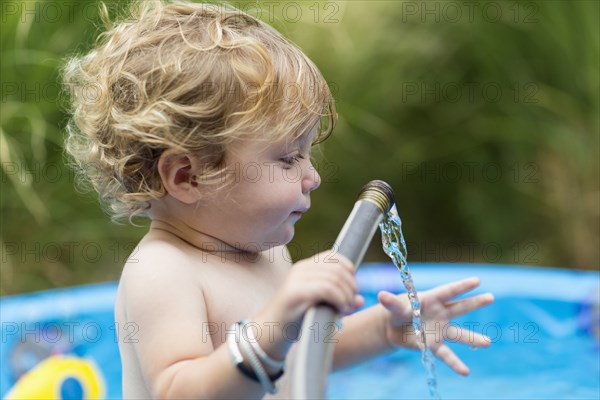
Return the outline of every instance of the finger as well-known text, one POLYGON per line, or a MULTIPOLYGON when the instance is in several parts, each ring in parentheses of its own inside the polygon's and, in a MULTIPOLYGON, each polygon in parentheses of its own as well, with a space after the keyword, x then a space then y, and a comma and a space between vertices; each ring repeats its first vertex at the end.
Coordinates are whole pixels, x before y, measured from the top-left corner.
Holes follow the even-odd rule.
POLYGON ((338 308, 341 313, 348 314, 353 312, 364 305, 364 298, 358 295, 358 285, 352 271, 341 266, 335 268, 336 272, 329 270, 323 278, 325 280, 342 295, 344 304, 338 308))
POLYGON ((324 301, 332 306, 339 313, 344 315, 349 313, 353 311, 352 305, 353 296, 348 298, 347 294, 336 285, 330 282, 322 281, 320 285, 317 286, 318 296, 324 301))
POLYGON ((447 304, 447 310, 450 314, 452 318, 465 314, 479 308, 486 306, 494 302, 494 296, 490 293, 485 293, 454 302, 447 304))
POLYGON ((347 285, 356 293, 358 290, 358 284, 356 278, 354 269, 351 268, 353 267, 344 266, 342 265, 340 269, 342 271, 338 271, 341 278, 344 282, 347 285))
POLYGON ((341 254, 336 252, 332 254, 332 250, 326 251, 328 252, 322 253, 325 257, 325 263, 339 264, 346 268, 350 270, 354 273, 355 271, 355 267, 351 260, 345 256, 341 254))
POLYGON ((320 279, 323 279, 338 287, 345 295, 346 299, 348 303, 352 303, 354 298, 358 291, 358 286, 354 275, 343 267, 335 267, 330 269, 328 268, 322 268, 321 271, 322 275, 320 279))
POLYGON ((346 303, 345 308, 338 312, 342 315, 349 315, 355 312, 360 308, 364 306, 365 302, 364 297, 360 295, 355 295, 351 302, 350 303, 346 303))
POLYGON ((406 312, 406 302, 402 300, 400 296, 391 293, 386 291, 380 291, 378 294, 378 299, 381 304, 389 311, 394 315, 402 314, 403 316, 406 312))
POLYGON ((451 342, 457 342, 465 344, 472 346, 481 347, 488 347, 491 343, 491 339, 488 337, 472 331, 455 326, 449 324, 444 331, 444 338, 451 342))
POLYGON ((332 264, 328 266, 330 268, 319 268, 319 270, 325 273, 333 275, 335 279, 339 280, 339 284, 346 285, 355 293, 358 291, 358 286, 356 281, 355 272, 351 264, 338 263, 340 264, 332 264))
POLYGON ((309 280, 314 280, 318 281, 323 280, 340 287, 345 288, 354 295, 358 291, 358 287, 355 276, 346 268, 338 265, 330 265, 332 266, 322 267, 317 266, 306 271, 306 278, 309 280))
POLYGON ((443 344, 433 351, 438 358, 439 358, 458 374, 465 376, 469 375, 470 371, 469 369, 455 353, 446 345, 443 344))
POLYGON ((354 299, 354 308, 355 310, 360 308, 364 306, 365 302, 365 301, 364 297, 360 295, 356 295, 354 299))
POLYGON ((442 302, 447 302, 456 297, 462 294, 472 290, 478 286, 479 286, 480 282, 479 278, 475 277, 471 277, 460 281, 453 282, 443 285, 431 290, 431 294, 433 294, 442 302))

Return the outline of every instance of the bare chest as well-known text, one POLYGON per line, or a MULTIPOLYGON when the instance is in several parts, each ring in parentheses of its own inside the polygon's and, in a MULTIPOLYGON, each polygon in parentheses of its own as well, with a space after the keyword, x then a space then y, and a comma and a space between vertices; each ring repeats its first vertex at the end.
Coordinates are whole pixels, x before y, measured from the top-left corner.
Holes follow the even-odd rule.
POLYGON ((261 311, 273 297, 287 274, 287 266, 266 262, 251 265, 222 263, 222 265, 211 263, 205 265, 199 269, 197 276, 201 285, 208 316, 207 326, 215 347, 224 342, 226 338, 225 333, 231 324, 242 319, 250 319, 261 311))

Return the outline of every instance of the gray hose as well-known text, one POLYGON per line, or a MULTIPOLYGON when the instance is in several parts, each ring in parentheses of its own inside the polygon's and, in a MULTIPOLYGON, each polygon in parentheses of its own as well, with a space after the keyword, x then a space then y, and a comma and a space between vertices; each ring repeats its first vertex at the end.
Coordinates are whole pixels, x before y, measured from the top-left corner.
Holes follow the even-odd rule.
MULTIPOLYGON (((337 313, 332 307, 326 304, 322 304, 309 309, 304 316, 295 362, 292 368, 292 399, 324 399, 325 395, 327 378, 332 364, 335 324, 337 313)), ((337 238, 332 250, 338 252, 352 261, 356 268, 359 266, 384 214, 388 212, 394 203, 393 189, 385 182, 377 180, 368 183, 361 189, 358 199, 337 238)))

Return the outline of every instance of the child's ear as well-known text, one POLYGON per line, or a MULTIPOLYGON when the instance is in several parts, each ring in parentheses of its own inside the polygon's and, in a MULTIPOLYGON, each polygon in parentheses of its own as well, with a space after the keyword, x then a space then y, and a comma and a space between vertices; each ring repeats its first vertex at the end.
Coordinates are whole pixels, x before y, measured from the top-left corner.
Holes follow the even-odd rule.
POLYGON ((199 200, 200 196, 198 189, 198 185, 196 181, 194 171, 197 171, 197 161, 191 156, 187 154, 183 154, 179 153, 174 150, 165 150, 159 158, 158 167, 159 173, 163 184, 166 190, 171 196, 184 203, 188 204, 192 204, 199 200))

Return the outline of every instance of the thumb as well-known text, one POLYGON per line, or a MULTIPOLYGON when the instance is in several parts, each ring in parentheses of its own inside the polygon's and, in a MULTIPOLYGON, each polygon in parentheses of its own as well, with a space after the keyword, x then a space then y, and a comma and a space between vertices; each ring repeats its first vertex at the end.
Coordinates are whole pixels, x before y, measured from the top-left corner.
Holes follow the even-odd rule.
POLYGON ((393 314, 397 314, 403 312, 403 306, 402 302, 398 296, 386 291, 380 291, 378 294, 378 300, 383 306, 385 308, 393 314))

